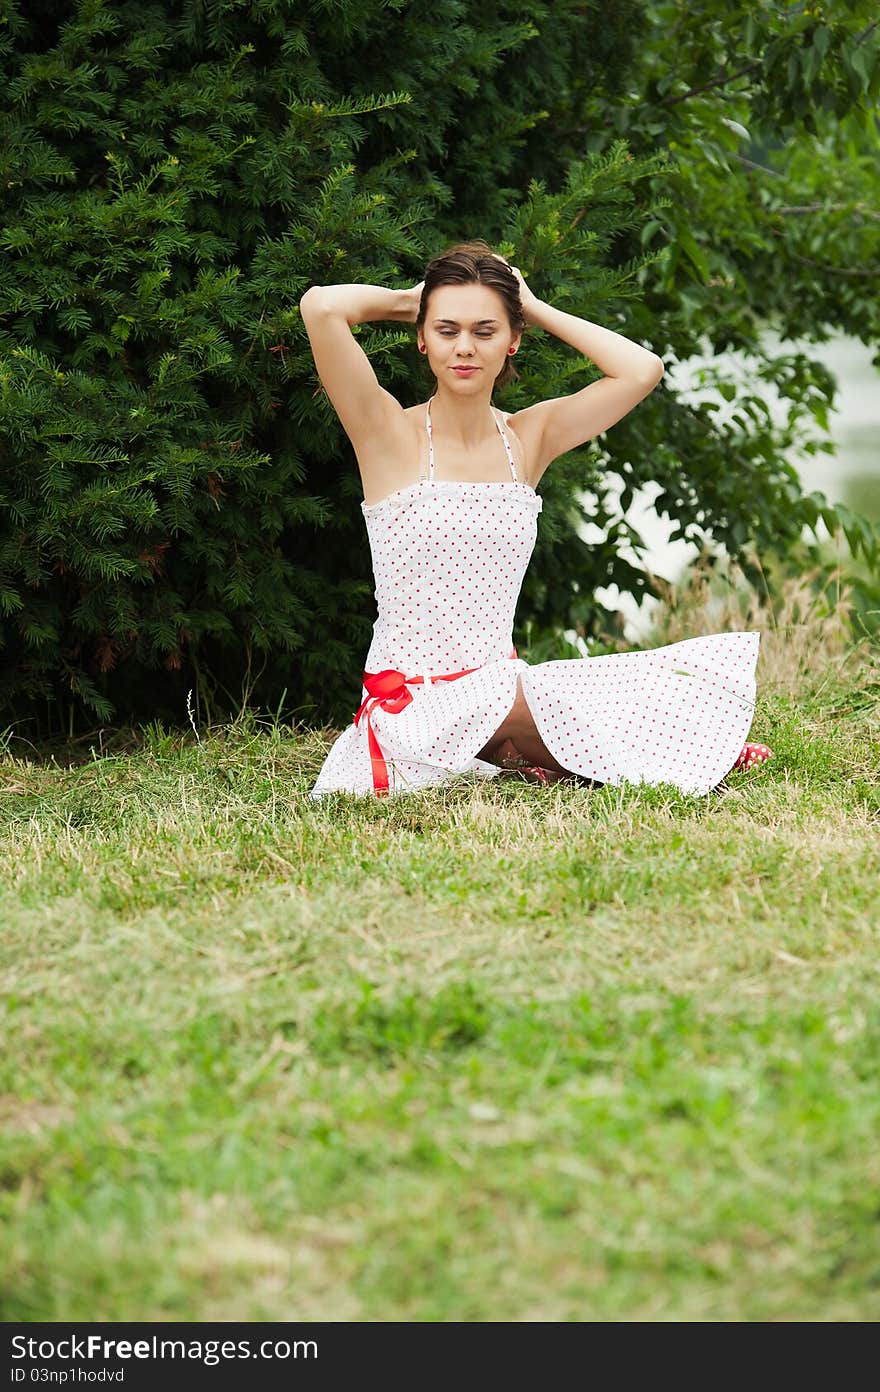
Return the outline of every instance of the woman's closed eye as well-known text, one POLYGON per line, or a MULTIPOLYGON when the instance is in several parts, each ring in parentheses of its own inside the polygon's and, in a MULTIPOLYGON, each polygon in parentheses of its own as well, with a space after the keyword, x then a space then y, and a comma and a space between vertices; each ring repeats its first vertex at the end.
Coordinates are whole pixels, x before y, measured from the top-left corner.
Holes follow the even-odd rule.
MULTIPOLYGON (((477 336, 479 337, 488 338, 493 336, 494 331, 491 330, 487 331, 477 331, 477 336)), ((444 330, 442 329, 437 331, 443 336, 455 336, 456 331, 452 330, 444 330)))

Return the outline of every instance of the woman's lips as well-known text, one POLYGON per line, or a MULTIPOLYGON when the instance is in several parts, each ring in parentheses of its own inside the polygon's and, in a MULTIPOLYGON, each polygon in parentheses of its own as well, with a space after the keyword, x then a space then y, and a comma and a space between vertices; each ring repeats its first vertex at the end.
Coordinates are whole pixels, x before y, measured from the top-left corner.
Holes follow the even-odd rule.
POLYGON ((452 370, 463 375, 468 375, 480 369, 474 367, 453 367, 452 370))

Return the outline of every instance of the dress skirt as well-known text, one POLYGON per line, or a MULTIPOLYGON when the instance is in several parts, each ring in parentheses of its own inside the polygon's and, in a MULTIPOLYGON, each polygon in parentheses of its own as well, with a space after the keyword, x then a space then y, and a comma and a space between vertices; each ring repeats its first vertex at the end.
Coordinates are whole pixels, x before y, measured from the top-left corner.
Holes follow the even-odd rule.
POLYGON ((402 700, 366 700, 359 719, 343 730, 330 750, 310 795, 315 798, 334 791, 390 796, 438 784, 464 773, 493 778, 502 770, 477 757, 513 707, 519 681, 541 739, 562 768, 601 784, 668 784, 686 793, 708 793, 732 768, 749 734, 755 706, 755 671, 760 635, 755 630, 696 637, 654 649, 531 664, 518 657, 498 658, 454 679, 401 685, 402 700))

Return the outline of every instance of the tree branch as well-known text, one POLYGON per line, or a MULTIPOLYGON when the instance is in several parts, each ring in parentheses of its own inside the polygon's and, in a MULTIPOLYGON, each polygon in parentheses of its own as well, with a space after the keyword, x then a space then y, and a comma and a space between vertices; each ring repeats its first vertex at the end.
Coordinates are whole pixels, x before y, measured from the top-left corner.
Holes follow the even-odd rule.
POLYGON ((722 75, 703 84, 693 87, 681 94, 665 98, 658 104, 662 106, 670 106, 686 100, 693 96, 709 90, 725 86, 743 75, 756 71, 762 67, 762 62, 759 60, 748 64, 733 73, 726 76, 722 75))
POLYGON ((767 166, 761 165, 749 159, 738 152, 734 152, 736 158, 744 165, 759 172, 765 173, 777 178, 782 178, 786 177, 782 173, 767 166))
MULTIPOLYGON (((868 278, 876 280, 878 275, 878 269, 860 269, 845 267, 839 267, 811 258, 805 257, 787 248, 784 254, 789 258, 797 263, 821 270, 827 274, 842 276, 850 278, 868 278)), ((781 229, 771 227, 770 231, 777 236, 784 236, 781 229)))
POLYGON ((793 214, 807 214, 815 212, 836 211, 842 211, 856 213, 860 213, 869 218, 880 221, 880 213, 861 204, 836 203, 836 204, 817 203, 810 205, 778 207, 773 212, 786 215, 793 214))

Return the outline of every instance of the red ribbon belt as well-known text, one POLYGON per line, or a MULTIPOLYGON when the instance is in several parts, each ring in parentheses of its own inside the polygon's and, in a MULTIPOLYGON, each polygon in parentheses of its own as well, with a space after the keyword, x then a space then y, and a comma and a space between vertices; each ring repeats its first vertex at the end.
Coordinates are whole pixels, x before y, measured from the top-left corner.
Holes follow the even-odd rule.
MULTIPOLYGON (((377 704, 390 713, 399 713, 414 699, 408 686, 426 681, 424 674, 408 677, 403 673, 394 669, 386 669, 378 673, 363 672, 363 685, 368 694, 353 717, 355 727, 365 713, 366 717, 375 796, 387 795, 389 791, 389 780, 386 760, 371 725, 371 715, 377 704)), ((453 680, 480 669, 476 667, 448 674, 431 675, 426 679, 432 683, 453 680)), ((517 656, 515 646, 508 657, 514 660, 517 656)))

